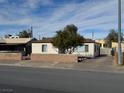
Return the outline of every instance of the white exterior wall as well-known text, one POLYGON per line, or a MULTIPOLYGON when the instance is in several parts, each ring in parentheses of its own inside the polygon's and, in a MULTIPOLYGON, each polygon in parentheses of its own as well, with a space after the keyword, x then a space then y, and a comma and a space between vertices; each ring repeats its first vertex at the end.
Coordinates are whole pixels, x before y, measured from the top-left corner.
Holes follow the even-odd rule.
MULTIPOLYGON (((58 51, 58 49, 54 47, 53 47, 52 43, 32 43, 32 54, 59 54, 58 51), (47 50, 48 48, 47 52, 42 52, 42 45, 47 45, 47 50)), ((88 45, 89 50, 88 48, 89 51, 87 52, 84 51, 86 50, 82 51, 84 50, 78 51, 78 47, 73 54, 84 56, 89 57, 95 57, 99 55, 99 51, 98 49, 95 53, 95 45, 99 46, 97 45, 99 44, 91 43, 84 43, 83 46, 84 44, 83 48, 85 45, 88 45)))
POLYGON ((53 47, 54 46, 50 43, 32 43, 32 54, 58 54, 58 49, 53 47), (47 45, 47 50, 48 48, 47 52, 42 52, 42 45, 47 45))
POLYGON ((83 51, 79 51, 78 48, 77 48, 73 54, 75 54, 88 57, 94 57, 99 56, 100 51, 99 47, 100 48, 99 44, 93 43, 84 43, 82 47, 86 48, 85 47, 85 45, 88 45, 89 47, 89 51, 87 52, 83 51), (95 50, 95 46, 97 46, 96 52, 95 50))
POLYGON ((85 47, 83 46, 88 45, 89 49, 89 51, 88 52, 82 51, 80 51, 82 52, 78 51, 78 47, 73 54, 75 54, 88 57, 94 57, 94 43, 84 43, 82 47, 85 47))

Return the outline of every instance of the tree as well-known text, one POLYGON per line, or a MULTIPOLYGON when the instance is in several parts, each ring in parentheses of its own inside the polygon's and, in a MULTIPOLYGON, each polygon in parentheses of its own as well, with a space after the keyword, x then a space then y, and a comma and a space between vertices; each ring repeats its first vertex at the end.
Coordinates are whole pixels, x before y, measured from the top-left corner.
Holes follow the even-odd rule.
POLYGON ((28 38, 32 37, 32 32, 30 30, 26 31, 28 30, 24 30, 20 32, 19 32, 18 36, 21 38, 28 38))
POLYGON ((62 30, 57 31, 56 34, 53 39, 53 46, 54 46, 59 49, 59 53, 66 54, 66 53, 71 54, 73 53, 76 47, 81 45, 81 41, 85 40, 84 39, 83 36, 79 35, 77 32, 78 29, 75 25, 71 24, 72 25, 68 25, 62 30))
MULTIPOLYGON (((110 32, 105 39, 106 41, 107 47, 111 47, 111 43, 114 42, 118 42, 118 32, 113 29, 111 30, 110 31, 110 32)), ((121 37, 121 40, 123 40, 123 34, 121 37)))

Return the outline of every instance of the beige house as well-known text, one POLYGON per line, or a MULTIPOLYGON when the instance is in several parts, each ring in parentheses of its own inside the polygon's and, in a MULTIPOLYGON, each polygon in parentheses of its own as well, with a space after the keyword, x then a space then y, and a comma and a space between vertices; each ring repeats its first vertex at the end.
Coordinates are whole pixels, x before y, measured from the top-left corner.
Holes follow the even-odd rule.
POLYGON ((106 43, 104 39, 98 39, 94 41, 98 43, 99 43, 101 48, 106 48, 107 47, 106 43))
MULTIPOLYGON (((118 42, 112 42, 112 48, 116 49, 117 51, 118 49, 117 50, 118 47, 118 42)), ((124 53, 124 42, 121 43, 122 50, 124 53)))
MULTIPOLYGON (((91 40, 87 40, 83 42, 82 41, 82 46, 76 47, 78 48, 74 51, 73 55, 79 55, 89 57, 95 57, 100 55, 100 47, 99 43, 94 42, 96 41, 91 40)), ((52 40, 47 38, 48 39, 45 39, 33 42, 32 45, 32 54, 59 54, 59 53, 58 49, 53 46, 52 44, 52 40)))
POLYGON ((11 38, 0 38, 0 52, 12 52, 10 53, 15 52, 19 52, 23 54, 21 55, 30 55, 31 53, 31 42, 37 40, 33 38, 23 38, 13 37, 11 38))

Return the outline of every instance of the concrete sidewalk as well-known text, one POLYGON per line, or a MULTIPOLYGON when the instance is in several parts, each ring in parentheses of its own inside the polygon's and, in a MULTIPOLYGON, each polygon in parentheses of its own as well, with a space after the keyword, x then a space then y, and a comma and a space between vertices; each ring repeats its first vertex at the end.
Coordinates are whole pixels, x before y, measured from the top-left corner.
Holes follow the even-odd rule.
POLYGON ((77 63, 68 63, 52 62, 39 62, 23 61, 18 62, 20 61, 15 62, 17 61, 12 62, 14 61, 9 62, 11 61, 2 61, 1 60, 0 65, 5 66, 12 66, 27 67, 40 68, 44 68, 59 69, 68 69, 75 70, 86 71, 90 71, 103 72, 118 73, 124 73, 124 67, 122 66, 117 66, 113 65, 113 57, 109 56, 105 56, 107 57, 101 57, 94 59, 87 59, 83 61, 85 62, 77 63))

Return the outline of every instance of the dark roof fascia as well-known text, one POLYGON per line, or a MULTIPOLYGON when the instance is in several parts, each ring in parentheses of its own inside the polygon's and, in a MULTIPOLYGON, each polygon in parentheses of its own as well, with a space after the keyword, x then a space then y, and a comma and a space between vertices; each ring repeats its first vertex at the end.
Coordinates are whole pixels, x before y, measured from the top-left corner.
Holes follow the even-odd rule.
POLYGON ((0 44, 0 45, 4 46, 9 45, 26 45, 26 43, 6 43, 4 44, 0 44))
MULTIPOLYGON (((33 43, 52 43, 52 39, 50 38, 51 39, 47 38, 49 39, 44 39, 31 42, 33 43)), ((86 40, 80 42, 83 43, 96 43, 97 44, 97 42, 95 42, 95 41, 90 39, 86 39, 86 40)))

